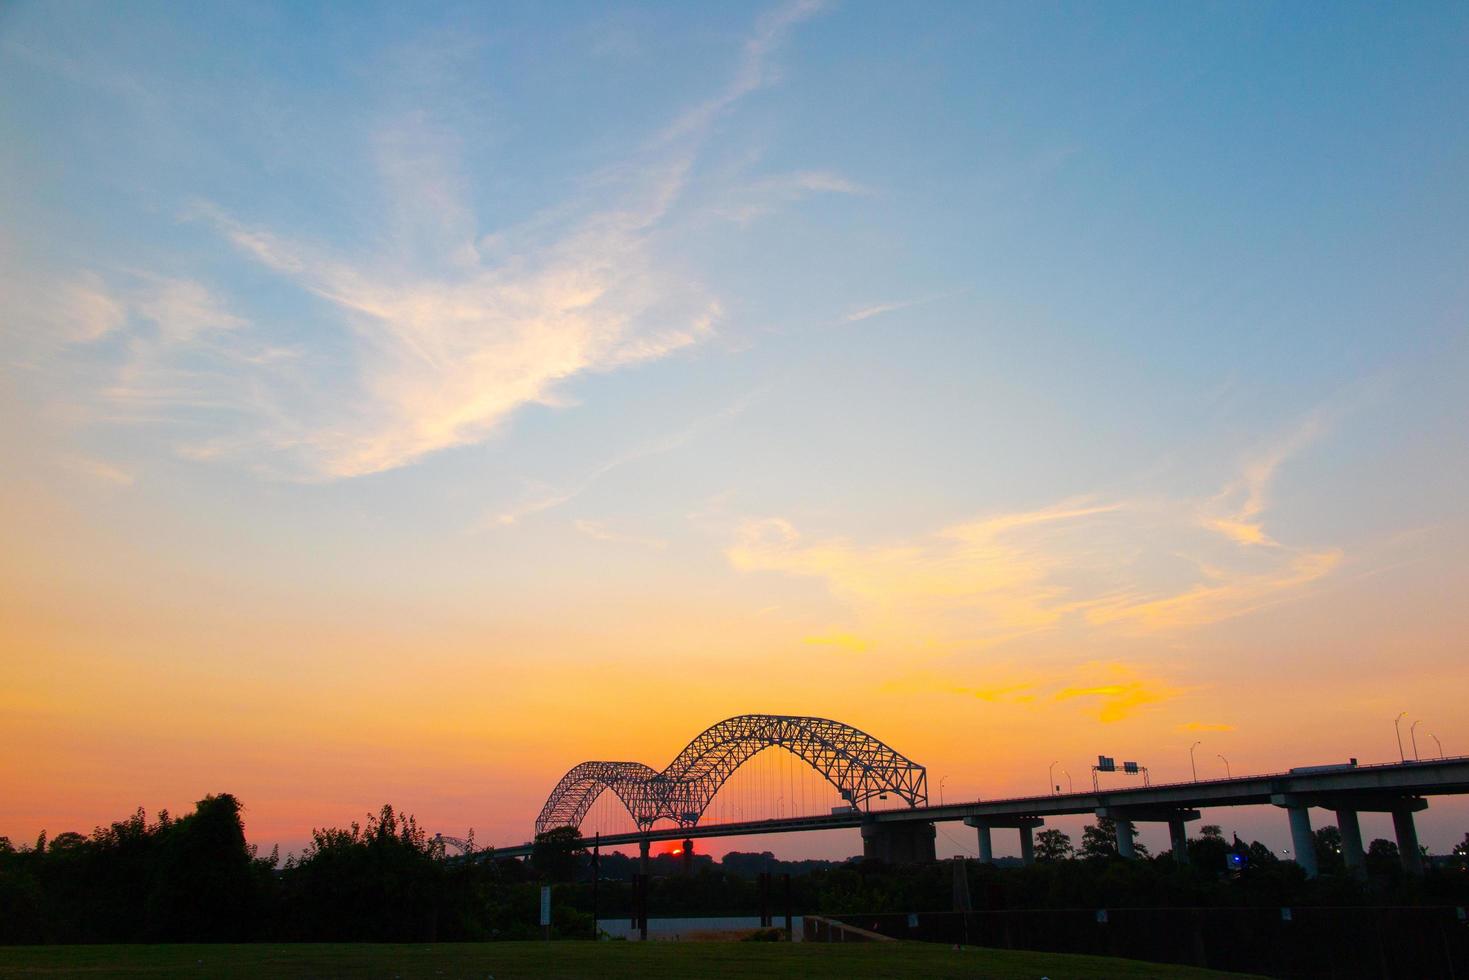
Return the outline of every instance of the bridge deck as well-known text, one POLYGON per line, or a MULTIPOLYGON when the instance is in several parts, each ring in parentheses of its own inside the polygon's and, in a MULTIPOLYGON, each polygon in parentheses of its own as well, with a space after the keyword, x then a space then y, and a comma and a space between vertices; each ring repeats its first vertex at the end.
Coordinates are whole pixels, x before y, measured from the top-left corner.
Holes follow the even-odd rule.
MULTIPOLYGON (((1290 772, 1061 794, 974 801, 919 807, 679 827, 662 827, 651 831, 602 836, 601 845, 609 847, 660 841, 856 828, 866 822, 959 821, 969 818, 1009 819, 1094 813, 1103 808, 1162 810, 1269 804, 1275 796, 1293 796, 1308 801, 1350 797, 1382 801, 1396 798, 1469 793, 1469 756, 1444 759, 1360 766, 1320 772, 1290 772)), ((530 854, 531 842, 494 849, 495 857, 520 857, 530 854)))

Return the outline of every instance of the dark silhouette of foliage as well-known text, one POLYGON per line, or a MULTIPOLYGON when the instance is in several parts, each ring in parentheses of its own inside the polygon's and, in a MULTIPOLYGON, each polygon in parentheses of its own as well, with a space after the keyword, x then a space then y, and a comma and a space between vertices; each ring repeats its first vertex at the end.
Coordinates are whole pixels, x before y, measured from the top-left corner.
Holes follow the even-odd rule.
POLYGON ((1059 829, 1052 828, 1039 832, 1036 836, 1034 844, 1034 852, 1036 860, 1045 861, 1056 861, 1065 860, 1073 857, 1075 850, 1074 846, 1069 836, 1059 829))
POLYGON ((196 941, 233 941, 257 936, 272 885, 269 862, 257 860, 245 840, 239 801, 227 793, 199 800, 194 813, 174 821, 165 812, 151 825, 142 810, 105 828, 98 827, 89 837, 69 831, 48 842, 43 834, 33 850, 0 849, 0 939, 7 942, 196 941))
MULTIPOLYGON (((86 836, 68 831, 20 848, 0 836, 0 943, 268 940, 357 941, 457 941, 538 937, 538 891, 543 882, 554 882, 552 936, 586 938, 592 934, 591 859, 568 832, 544 840, 539 861, 495 860, 492 852, 452 858, 409 817, 387 805, 360 824, 314 831, 307 851, 279 868, 274 858, 258 858, 245 839, 239 801, 225 794, 203 798, 192 813, 176 819, 163 812, 151 823, 141 811, 86 836)), ((1047 858, 1030 867, 959 863, 976 910, 997 909, 1435 904, 1469 905, 1469 874, 1431 867, 1422 879, 1403 875, 1394 843, 1372 841, 1367 881, 1331 873, 1310 881, 1295 863, 1280 860, 1260 843, 1226 842, 1218 826, 1205 825, 1190 845, 1190 864, 1177 865, 1169 854, 1132 861, 1115 859, 1114 828, 1100 820, 1083 842, 1084 861, 1064 860, 1066 835, 1039 834, 1037 852, 1047 858), (1232 849, 1248 853, 1244 871, 1227 873, 1214 859, 1232 849)), ((754 914, 759 908, 758 872, 791 873, 791 906, 796 914, 900 913, 949 910, 955 886, 953 863, 899 868, 871 860, 782 862, 767 853, 726 855, 722 863, 700 853, 690 867, 670 854, 652 858, 648 909, 653 916, 754 914)), ((604 920, 630 915, 636 858, 604 852, 597 909, 604 920)), ((786 898, 783 883, 771 896, 778 917, 786 898)), ((1317 837, 1329 849, 1332 837, 1317 837)))
POLYGON ((580 832, 574 827, 567 826, 556 828, 536 835, 531 856, 531 864, 543 877, 554 882, 567 882, 576 877, 583 860, 588 853, 581 841, 580 832))
POLYGON ((1212 873, 1223 873, 1227 866, 1227 857, 1233 846, 1225 838, 1220 825, 1206 824, 1199 827, 1200 837, 1187 840, 1187 845, 1190 863, 1197 868, 1212 873))
POLYGON ((1366 853, 1366 864, 1369 874, 1391 877, 1395 877, 1401 874, 1400 854, 1396 842, 1377 837, 1369 843, 1366 853))
POLYGON ((1341 834, 1339 828, 1333 825, 1327 825, 1313 832, 1312 836, 1319 872, 1323 874, 1341 875, 1345 870, 1345 861, 1341 834))
MULTIPOLYGON (((1110 818, 1099 817, 1095 824, 1084 827, 1082 844, 1079 852, 1082 857, 1102 859, 1119 856, 1116 841, 1116 821, 1110 818)), ((1139 857, 1149 857, 1149 851, 1138 839, 1138 827, 1133 823, 1131 835, 1135 852, 1139 857)))

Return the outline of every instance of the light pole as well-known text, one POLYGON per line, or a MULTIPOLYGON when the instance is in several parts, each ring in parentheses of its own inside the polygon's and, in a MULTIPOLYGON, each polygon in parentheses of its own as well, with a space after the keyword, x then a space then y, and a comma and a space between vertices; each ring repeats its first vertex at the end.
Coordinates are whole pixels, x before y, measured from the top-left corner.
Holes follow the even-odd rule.
POLYGON ((1053 795, 1057 792, 1058 787, 1054 782, 1054 769, 1059 764, 1059 760, 1052 762, 1048 768, 1048 792, 1053 795))
POLYGON ((1400 723, 1401 719, 1405 716, 1407 712, 1403 711, 1394 719, 1395 731, 1400 752, 1400 762, 1406 761, 1401 740, 1400 723))
POLYGON ((1191 768, 1193 779, 1193 781, 1197 782, 1197 775, 1194 752, 1197 747, 1201 744, 1201 740, 1192 744, 1189 749, 1191 768))
POLYGON ((1410 736, 1415 757, 1415 761, 1420 761, 1418 751, 1416 745, 1416 726, 1421 723, 1421 719, 1414 721, 1410 727, 1410 736))
POLYGON ((1068 783, 1068 793, 1074 793, 1074 785, 1072 781, 1072 778, 1067 770, 1063 768, 1061 771, 1066 776, 1068 783))
POLYGON ((943 789, 945 781, 948 777, 946 775, 941 778, 939 787, 940 793, 941 805, 944 805, 944 798, 943 789))
POLYGON ((1227 778, 1232 779, 1232 772, 1229 761, 1221 754, 1216 754, 1224 763, 1226 767, 1227 778))
POLYGON ((1437 745, 1440 753, 1440 760, 1444 759, 1444 754, 1441 742, 1435 734, 1429 733, 1437 745))

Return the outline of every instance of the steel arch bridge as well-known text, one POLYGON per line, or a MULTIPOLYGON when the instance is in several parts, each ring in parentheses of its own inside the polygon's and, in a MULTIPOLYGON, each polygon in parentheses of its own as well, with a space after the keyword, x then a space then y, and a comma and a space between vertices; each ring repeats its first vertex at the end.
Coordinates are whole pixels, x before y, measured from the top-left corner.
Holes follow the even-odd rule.
POLYGON ((592 805, 605 790, 614 792, 641 830, 648 830, 660 819, 672 820, 682 827, 694 827, 722 785, 744 763, 767 747, 780 746, 803 760, 833 784, 853 807, 860 808, 873 798, 892 793, 914 807, 927 804, 926 770, 865 732, 839 722, 819 717, 749 714, 723 720, 696 736, 661 773, 637 762, 583 762, 566 773, 549 796, 534 826, 537 834, 562 826, 579 827, 592 805))

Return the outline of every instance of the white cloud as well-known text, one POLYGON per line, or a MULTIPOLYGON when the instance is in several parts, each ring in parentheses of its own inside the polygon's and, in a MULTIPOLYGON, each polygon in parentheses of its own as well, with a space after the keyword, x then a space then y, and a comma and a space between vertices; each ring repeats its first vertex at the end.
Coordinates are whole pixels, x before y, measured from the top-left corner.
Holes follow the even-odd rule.
MULTIPOLYGON (((344 323, 348 363, 335 364, 339 376, 324 380, 332 398, 294 399, 288 424, 270 425, 258 438, 191 446, 191 453, 285 456, 298 476, 328 479, 363 475, 407 465, 430 453, 483 440, 527 404, 556 404, 568 379, 662 358, 709 337, 720 315, 719 302, 685 274, 666 272, 657 258, 660 225, 683 193, 695 150, 714 119, 773 78, 769 57, 791 27, 815 13, 821 5, 802 1, 761 18, 730 83, 665 129, 639 159, 601 173, 592 203, 571 201, 522 226, 477 237, 453 136, 420 115, 406 114, 382 131, 377 142, 380 173, 397 213, 422 216, 420 225, 399 221, 388 254, 350 256, 251 224, 208 204, 195 209, 243 253, 332 304, 344 323)), ((491 520, 502 525, 564 502, 580 489, 547 491, 491 520)), ((804 189, 852 193, 856 188, 835 175, 808 172, 793 179, 804 189)))
POLYGON ((133 473, 114 464, 93 458, 70 456, 61 459, 61 463, 69 470, 90 480, 116 487, 126 487, 134 484, 135 478, 133 473))
POLYGON ((630 534, 613 530, 601 522, 579 519, 574 522, 575 528, 581 533, 596 540, 610 543, 627 544, 652 550, 664 550, 667 546, 667 541, 657 538, 630 534))
POLYGON ((68 341, 85 343, 97 340, 112 333, 124 324, 127 315, 125 305, 109 292, 99 276, 94 273, 85 273, 76 280, 62 287, 55 322, 61 332, 61 338, 68 341))

